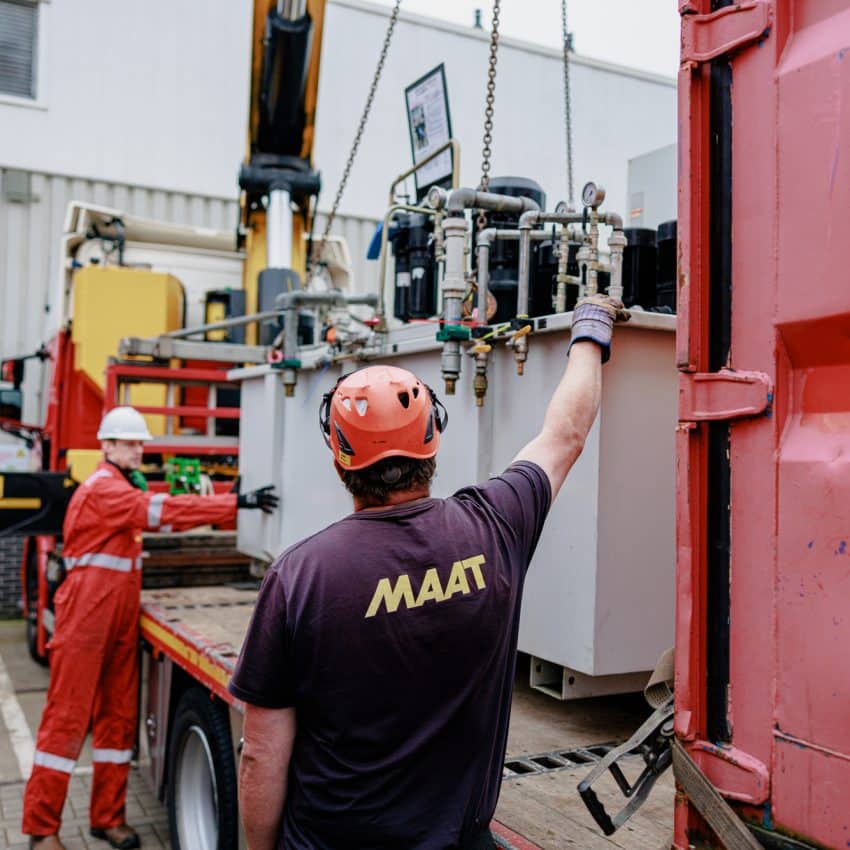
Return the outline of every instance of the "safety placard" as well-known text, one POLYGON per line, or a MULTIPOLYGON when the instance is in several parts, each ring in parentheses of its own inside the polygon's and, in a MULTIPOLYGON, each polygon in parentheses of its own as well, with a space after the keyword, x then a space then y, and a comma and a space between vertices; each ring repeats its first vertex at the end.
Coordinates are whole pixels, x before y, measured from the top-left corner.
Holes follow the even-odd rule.
MULTIPOLYGON (((405 89, 408 124, 414 165, 421 162, 451 139, 452 132, 444 65, 440 64, 405 89)), ((435 184, 449 185, 453 167, 451 150, 446 150, 415 171, 416 193, 418 200, 435 184)))

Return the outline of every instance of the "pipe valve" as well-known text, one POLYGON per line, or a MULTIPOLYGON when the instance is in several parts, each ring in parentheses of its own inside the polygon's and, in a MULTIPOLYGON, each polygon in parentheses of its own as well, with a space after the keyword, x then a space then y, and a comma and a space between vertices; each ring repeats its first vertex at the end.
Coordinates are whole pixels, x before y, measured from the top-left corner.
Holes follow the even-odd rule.
POLYGON ((524 366, 527 359, 528 351, 528 337, 533 328, 532 322, 528 318, 521 317, 514 321, 518 326, 509 339, 508 344, 513 347, 518 377, 524 375, 524 366))
POLYGON ((476 402, 476 406, 483 407, 484 401, 488 387, 487 369, 488 363, 488 356, 492 349, 492 346, 479 340, 470 351, 470 355, 475 359, 475 373, 473 381, 473 390, 476 402))

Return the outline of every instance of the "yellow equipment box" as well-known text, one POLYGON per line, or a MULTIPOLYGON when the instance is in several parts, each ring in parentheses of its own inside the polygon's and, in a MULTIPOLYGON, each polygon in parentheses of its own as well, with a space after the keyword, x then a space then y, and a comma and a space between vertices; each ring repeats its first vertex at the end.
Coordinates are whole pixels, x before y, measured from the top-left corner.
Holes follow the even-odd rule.
MULTIPOLYGON (((185 297, 182 284, 172 275, 134 268, 91 265, 78 270, 73 277, 72 341, 75 347, 75 368, 85 372, 103 390, 105 383, 105 370, 109 357, 117 357, 119 340, 124 337, 151 337, 181 328, 183 324, 185 297)), ((157 386, 138 386, 131 389, 130 404, 157 406, 165 405, 165 388, 157 386)), ((148 426, 154 435, 164 432, 164 416, 146 416, 148 426)))

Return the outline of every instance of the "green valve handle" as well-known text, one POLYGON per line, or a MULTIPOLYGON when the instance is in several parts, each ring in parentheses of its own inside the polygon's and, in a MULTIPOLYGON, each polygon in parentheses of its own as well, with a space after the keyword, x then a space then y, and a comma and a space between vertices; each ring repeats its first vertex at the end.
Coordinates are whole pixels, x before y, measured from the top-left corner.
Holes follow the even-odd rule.
POLYGON ((470 329, 464 325, 452 324, 446 324, 439 329, 436 335, 437 341, 442 342, 455 340, 462 341, 470 340, 470 329))

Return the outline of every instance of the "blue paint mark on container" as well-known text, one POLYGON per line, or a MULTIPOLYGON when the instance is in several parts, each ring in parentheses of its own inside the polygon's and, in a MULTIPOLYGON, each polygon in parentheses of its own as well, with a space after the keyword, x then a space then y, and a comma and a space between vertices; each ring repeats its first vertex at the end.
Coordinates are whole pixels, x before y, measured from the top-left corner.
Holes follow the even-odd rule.
POLYGON ((842 555, 846 554, 847 547, 847 543, 845 540, 841 540, 837 549, 834 554, 837 555, 842 555))
POLYGON ((773 830, 772 810, 770 802, 768 802, 764 805, 763 816, 763 825, 766 829, 773 830))
POLYGON ((812 549, 814 545, 815 540, 812 540, 808 542, 807 547, 808 549, 812 549))

